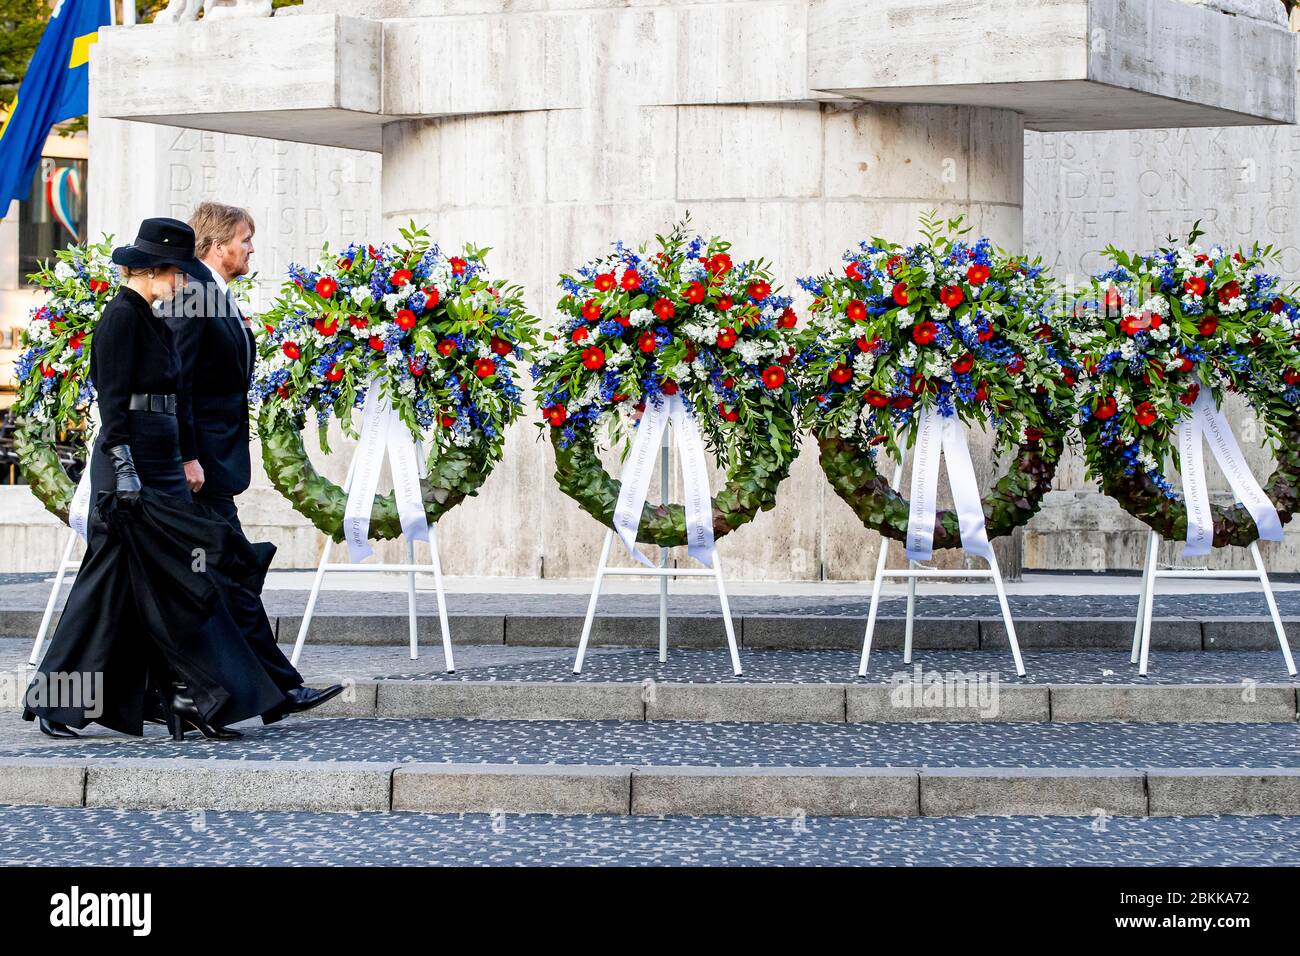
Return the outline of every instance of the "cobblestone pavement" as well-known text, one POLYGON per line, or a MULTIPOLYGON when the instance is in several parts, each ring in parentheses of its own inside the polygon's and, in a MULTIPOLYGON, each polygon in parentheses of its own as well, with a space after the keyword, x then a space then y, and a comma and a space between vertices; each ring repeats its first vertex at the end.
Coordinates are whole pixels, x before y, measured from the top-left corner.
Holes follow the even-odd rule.
POLYGON ((297 720, 265 727, 249 724, 242 739, 217 743, 194 739, 174 744, 159 727, 149 726, 144 740, 103 732, 76 741, 52 742, 25 721, 26 734, 11 730, 0 739, 0 756, 103 758, 155 757, 199 760, 421 762, 635 766, 969 767, 1008 768, 1300 767, 1300 724, 1052 723, 811 723, 428 720, 356 718, 297 720))
POLYGON ((963 865, 1293 866, 1299 863, 1300 817, 1085 818, 1065 817, 807 819, 589 816, 582 817, 271 812, 149 811, 0 807, 0 865, 495 865, 499 866, 654 865, 963 865))
MULTIPOLYGON (((539 581, 539 593, 448 593, 447 601, 450 614, 579 616, 586 614, 587 593, 541 593, 544 583, 539 581)), ((1077 594, 1011 594, 1009 600, 1013 615, 1021 617, 1097 618, 1102 617, 1134 618, 1138 607, 1136 594, 1124 593, 1077 594)), ((732 595, 734 615, 852 616, 865 618, 869 610, 870 584, 863 584, 860 595, 732 595)), ((1268 613, 1262 595, 1255 590, 1196 593, 1159 593, 1155 600, 1155 616, 1169 618, 1264 617, 1268 613)), ((393 592, 328 590, 321 593, 317 614, 404 614, 404 596, 393 592)), ((999 618, 997 599, 991 594, 922 594, 917 601, 917 616, 945 618, 999 618)), ((0 610, 42 610, 50 592, 48 574, 0 574, 0 610)), ((599 607, 602 615, 657 616, 658 596, 651 594, 609 594, 599 607)), ((670 613, 680 616, 716 616, 719 612, 715 594, 671 594, 670 613)), ((306 607, 307 590, 269 589, 263 595, 268 615, 298 615, 306 607)), ((1300 591, 1283 585, 1275 593, 1283 616, 1300 616, 1300 591)), ((881 610, 887 618, 904 616, 905 596, 894 594, 885 596, 881 610)), ((416 596, 420 614, 437 614, 435 595, 423 590, 416 596)))
MULTIPOLYGON (((1278 651, 1152 651, 1148 677, 1140 677, 1126 650, 1025 650, 1026 677, 1017 677, 1009 652, 1004 649, 969 651, 918 649, 911 665, 903 664, 901 649, 873 650, 868 678, 857 678, 859 652, 844 650, 741 650, 744 675, 734 677, 726 649, 671 648, 668 663, 660 664, 655 650, 638 648, 589 648, 582 675, 573 675, 574 648, 467 645, 455 647, 457 670, 453 675, 444 672, 441 647, 424 645, 419 661, 410 661, 404 646, 307 645, 299 667, 310 685, 342 680, 403 679, 480 681, 687 682, 890 683, 896 675, 950 671, 977 672, 987 681, 996 676, 999 684, 1093 683, 1124 684, 1235 684, 1247 681, 1270 684, 1300 684, 1287 675, 1278 651)), ((25 640, 0 638, 0 692, 6 679, 21 693, 31 643, 25 640)), ((287 655, 292 647, 281 645, 287 655)))

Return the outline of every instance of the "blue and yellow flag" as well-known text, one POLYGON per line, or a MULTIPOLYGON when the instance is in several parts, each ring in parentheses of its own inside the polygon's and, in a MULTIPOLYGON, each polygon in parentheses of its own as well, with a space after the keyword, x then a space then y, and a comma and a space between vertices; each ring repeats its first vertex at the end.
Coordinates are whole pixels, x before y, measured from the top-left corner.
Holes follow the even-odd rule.
POLYGON ((4 215, 11 200, 27 198, 44 143, 51 128, 56 123, 88 112, 88 67, 90 47, 96 42, 99 28, 110 24, 110 0, 59 0, 25 74, 18 95, 0 129, 0 216, 4 215))

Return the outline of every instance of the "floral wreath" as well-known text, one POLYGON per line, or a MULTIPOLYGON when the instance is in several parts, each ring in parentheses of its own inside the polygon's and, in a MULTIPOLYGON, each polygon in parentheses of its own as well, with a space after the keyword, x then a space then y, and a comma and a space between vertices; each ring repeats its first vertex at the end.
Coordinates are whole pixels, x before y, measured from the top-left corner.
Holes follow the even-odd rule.
POLYGON ((28 276, 28 280, 47 294, 43 303, 32 311, 20 338, 20 353, 15 370, 18 395, 13 407, 16 448, 23 472, 33 492, 47 510, 66 522, 76 488, 59 457, 55 442, 70 439, 83 449, 83 462, 91 434, 89 411, 95 396, 88 376, 91 338, 104 306, 116 293, 120 281, 116 267, 111 262, 111 236, 103 236, 99 242, 70 246, 56 252, 55 264, 43 263, 39 271, 28 276))
MULTIPOLYGON (((615 243, 613 251, 562 277, 558 319, 540 346, 532 369, 542 415, 556 454, 556 478, 562 490, 599 521, 611 527, 621 484, 605 471, 597 450, 598 433, 627 452, 646 401, 657 404, 676 393, 698 424, 706 446, 726 472, 725 484, 713 497, 713 532, 718 538, 774 507, 777 487, 786 476, 799 446, 793 373, 802 349, 790 297, 776 294, 770 265, 763 260, 733 262, 728 241, 688 235, 689 217, 665 236, 657 236, 653 253, 615 243)), ((687 544, 684 508, 678 504, 652 506, 645 504, 636 539, 667 547, 687 544)))
MULTIPOLYGON (((1300 305, 1279 290, 1279 279, 1260 268, 1276 256, 1271 247, 1231 252, 1217 246, 1204 253, 1197 245, 1199 223, 1184 246, 1170 245, 1146 256, 1106 248, 1114 267, 1095 277, 1076 306, 1072 342, 1082 357, 1084 373, 1078 384, 1079 421, 1088 473, 1130 513, 1168 539, 1185 537, 1188 511, 1182 497, 1164 476, 1166 457, 1177 457, 1177 426, 1206 386, 1220 403, 1224 392, 1242 394, 1260 420, 1266 442, 1272 445, 1278 466, 1264 486, 1285 524, 1300 497, 1300 351, 1300 305)), ((1213 506, 1214 546, 1249 546, 1259 534, 1245 506, 1213 506)))
MULTIPOLYGON (((512 364, 534 342, 536 320, 525 311, 520 286, 495 282, 486 274, 486 250, 467 245, 460 255, 447 255, 412 223, 400 230, 402 242, 377 246, 353 243, 337 255, 325 247, 314 270, 294 264, 259 334, 259 359, 252 390, 258 404, 264 467, 274 487, 320 530, 340 541, 347 496, 343 489, 317 472, 306 455, 302 437, 308 411, 314 412, 322 451, 330 452, 326 437, 330 418, 337 418, 345 435, 358 437, 354 417, 373 378, 418 443, 427 440, 427 475, 420 484, 427 519, 432 522, 477 491, 502 455, 505 430, 523 411, 523 399, 512 364)), ((373 539, 392 539, 403 530, 392 493, 375 498, 369 532, 373 539)))
MULTIPOLYGON (((905 247, 877 238, 845 253, 844 274, 800 279, 802 288, 815 295, 812 328, 817 336, 809 351, 804 414, 819 443, 823 469, 835 490, 868 527, 896 540, 905 540, 910 506, 877 468, 876 451, 883 446, 898 461, 900 435, 908 448, 915 440, 920 407, 993 429, 995 453, 1015 452, 1014 462, 983 499, 988 537, 1002 536, 1028 521, 1041 505, 1062 451, 1077 370, 1049 313, 1056 288, 1039 263, 1008 255, 984 237, 968 244, 960 218, 940 222, 932 214, 921 219, 922 243, 905 247)), ((953 510, 939 512, 933 547, 960 547, 959 519, 953 510)))

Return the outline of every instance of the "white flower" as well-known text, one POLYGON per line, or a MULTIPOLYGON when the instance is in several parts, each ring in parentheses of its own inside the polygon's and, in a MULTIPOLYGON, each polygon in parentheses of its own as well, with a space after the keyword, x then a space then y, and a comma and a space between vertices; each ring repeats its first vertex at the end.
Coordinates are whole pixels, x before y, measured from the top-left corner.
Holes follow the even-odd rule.
POLYGON ((74 269, 67 262, 60 260, 55 267, 54 274, 57 279, 61 281, 66 281, 73 278, 76 274, 74 269))
POLYGON ((358 285, 352 288, 349 296, 356 305, 364 306, 372 300, 368 287, 358 285))
POLYGON ((642 308, 633 310, 629 317, 630 326, 637 327, 652 324, 655 320, 654 314, 649 309, 642 308))

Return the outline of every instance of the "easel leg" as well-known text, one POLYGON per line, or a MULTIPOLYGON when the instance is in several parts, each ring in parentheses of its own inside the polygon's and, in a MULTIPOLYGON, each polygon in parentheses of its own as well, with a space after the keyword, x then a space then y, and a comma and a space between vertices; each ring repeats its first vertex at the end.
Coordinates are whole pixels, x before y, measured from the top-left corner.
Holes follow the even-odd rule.
MULTIPOLYGON (((411 660, 417 660, 419 655, 418 644, 416 602, 416 575, 413 569, 407 575, 408 616, 409 638, 409 651, 411 660)), ((415 562, 414 549, 414 541, 407 538, 407 564, 413 566, 415 562)))
POLYGON ((1258 542, 1253 542, 1249 549, 1253 558, 1283 656, 1289 676, 1296 676, 1296 669, 1285 631, 1274 596, 1264 562, 1258 548, 1258 542))
POLYGON ((440 629, 443 647, 445 671, 452 674, 455 670, 453 651, 449 628, 444 585, 441 566, 436 524, 430 524, 429 529, 430 562, 433 568, 440 629))
POLYGON ((1142 634, 1139 658, 1139 674, 1146 677, 1147 673, 1151 637, 1152 621, 1156 580, 1156 567, 1158 555, 1159 535, 1152 531, 1149 537, 1147 562, 1151 569, 1149 584, 1144 595, 1141 623, 1142 634))
POLYGON ((605 537, 597 569, 573 671, 580 675, 587 649, 594 617, 614 535, 613 531, 609 529, 605 537))
MULTIPOLYGON (((915 600, 917 583, 916 577, 909 577, 908 582, 908 592, 906 606, 905 637, 904 646, 904 663, 911 663, 913 646, 915 600)), ((915 569, 918 563, 914 561, 908 561, 909 568, 915 569)))
POLYGON ((724 622, 733 669, 733 674, 740 677, 743 673, 738 653, 738 647, 727 594, 725 586, 719 558, 715 550, 713 565, 714 576, 716 581, 724 622))
POLYGON ((1010 612, 1004 584, 998 563, 991 549, 988 558, 994 584, 999 602, 1010 647, 1018 676, 1024 677, 1026 673, 1012 617, 1010 612))
POLYGON ((327 534, 324 546, 304 613, 291 657, 291 663, 297 667, 313 615, 333 546, 333 539, 327 534))
POLYGON ((47 602, 29 660, 29 666, 34 667, 38 664, 43 644, 51 622, 55 606, 61 594, 62 585, 65 579, 70 558, 78 536, 75 531, 70 531, 47 602))
POLYGON ((858 676, 865 677, 867 672, 872 641, 876 623, 884 576, 890 542, 888 538, 882 535, 880 541, 880 548, 875 576, 873 582, 869 613, 866 626, 858 676))
POLYGON ((1150 538, 1156 534, 1152 529, 1148 536, 1147 548, 1144 555, 1141 588, 1133 635, 1130 663, 1138 663, 1139 657, 1147 591, 1153 584, 1153 573, 1155 569, 1151 556, 1150 538))

